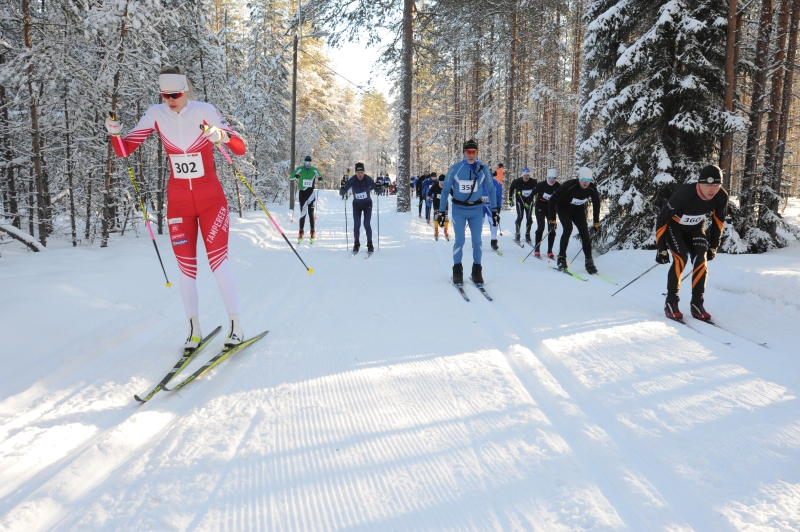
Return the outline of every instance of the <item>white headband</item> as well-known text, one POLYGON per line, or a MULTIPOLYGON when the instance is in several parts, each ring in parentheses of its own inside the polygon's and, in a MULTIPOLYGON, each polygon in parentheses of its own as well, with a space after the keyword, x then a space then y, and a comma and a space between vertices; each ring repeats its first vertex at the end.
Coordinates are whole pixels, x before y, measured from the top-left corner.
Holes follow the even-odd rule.
POLYGON ((159 88, 161 93, 165 93, 188 92, 189 89, 186 75, 178 74, 159 74, 159 88))
POLYGON ((547 178, 556 178, 557 176, 557 169, 553 168, 549 168, 547 172, 547 178))

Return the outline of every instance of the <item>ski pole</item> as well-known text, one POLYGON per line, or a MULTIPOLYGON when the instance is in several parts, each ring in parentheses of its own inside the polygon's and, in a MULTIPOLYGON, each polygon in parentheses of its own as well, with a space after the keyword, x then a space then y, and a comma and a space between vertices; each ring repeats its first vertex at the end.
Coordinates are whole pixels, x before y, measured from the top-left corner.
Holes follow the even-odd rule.
POLYGON ((349 251, 348 223, 347 218, 347 197, 346 193, 344 197, 345 211, 344 209, 345 215, 345 223, 346 229, 345 233, 346 239, 346 247, 349 251))
POLYGON ((549 234, 553 232, 553 229, 550 229, 536 245, 532 250, 521 262, 525 262, 526 259, 534 252, 536 248, 540 246, 543 241, 549 236, 549 234))
POLYGON ((377 248, 379 251, 380 247, 380 203, 378 200, 378 215, 377 219, 378 223, 377 234, 377 248))
POLYGON ((621 288, 615 292, 612 296, 612 297, 645 275, 655 268, 661 264, 657 263, 651 267, 621 288))
MULTIPOLYGON (((171 284, 168 279, 157 245, 154 235, 144 203, 139 192, 135 176, 130 164, 121 135, 115 135, 118 137, 120 146, 123 153, 123 157, 136 195, 143 214, 144 220, 157 254, 158 259, 165 277, 167 288, 171 287, 171 284)), ((112 111, 108 113, 111 120, 115 120, 115 113, 112 111)))
MULTIPOLYGON (((307 266, 294 247, 266 208, 256 194, 242 173, 238 170, 230 157, 219 142, 216 145, 230 165, 234 173, 239 178, 254 197, 259 205, 289 246, 306 269, 309 274, 313 274, 313 269, 307 266)), ((209 126, 206 125, 199 126, 205 131, 209 126)))

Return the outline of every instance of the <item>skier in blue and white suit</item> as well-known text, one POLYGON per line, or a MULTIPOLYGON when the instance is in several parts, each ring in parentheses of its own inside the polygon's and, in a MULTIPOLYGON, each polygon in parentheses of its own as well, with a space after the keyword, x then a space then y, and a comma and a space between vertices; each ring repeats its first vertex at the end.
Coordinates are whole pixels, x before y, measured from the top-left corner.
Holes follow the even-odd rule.
MULTIPOLYGON (((473 258, 472 279, 475 284, 483 285, 481 261, 482 256, 481 237, 483 222, 483 193, 485 185, 494 226, 499 223, 499 206, 495 189, 495 182, 487 165, 477 159, 478 147, 477 142, 471 139, 463 144, 464 159, 449 168, 442 186, 443 190, 439 205, 447 205, 448 196, 452 196, 452 219, 455 233, 453 277, 454 284, 463 286, 463 274, 462 257, 465 240, 465 230, 467 222, 470 228, 473 250, 473 258)), ((445 212, 440 210, 436 215, 438 223, 443 226, 445 212)))

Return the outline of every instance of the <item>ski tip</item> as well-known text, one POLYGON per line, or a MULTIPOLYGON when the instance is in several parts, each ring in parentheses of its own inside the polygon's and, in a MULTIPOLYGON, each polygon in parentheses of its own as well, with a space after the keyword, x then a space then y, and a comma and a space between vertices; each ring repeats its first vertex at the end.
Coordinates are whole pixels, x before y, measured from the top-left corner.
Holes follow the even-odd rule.
POLYGON ((138 402, 143 403, 146 402, 138 396, 139 395, 134 395, 134 399, 138 402))

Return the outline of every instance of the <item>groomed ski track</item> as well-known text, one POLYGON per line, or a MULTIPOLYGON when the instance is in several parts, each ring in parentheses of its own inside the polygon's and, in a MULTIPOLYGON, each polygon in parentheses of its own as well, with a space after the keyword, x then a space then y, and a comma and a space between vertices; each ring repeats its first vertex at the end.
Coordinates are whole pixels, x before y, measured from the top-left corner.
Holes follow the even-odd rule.
MULTIPOLYGON (((797 401, 800 366, 796 353, 800 312, 800 244, 759 256, 718 255, 709 265, 707 308, 722 326, 769 345, 766 349, 686 317, 702 334, 666 319, 661 310, 667 267, 659 267, 613 298, 617 287, 584 273, 581 260, 570 266, 588 282, 553 273, 539 261, 519 262, 528 251, 516 248, 508 231, 499 239, 503 257, 489 251, 488 227, 484 228, 483 273, 491 303, 469 281, 464 287, 471 301, 466 303, 450 285, 453 241, 433 241, 433 230, 416 213, 395 213, 395 197, 381 197, 381 243, 371 260, 349 260, 344 231, 344 205, 335 192, 320 192, 316 243, 300 243, 297 250, 315 273, 310 277, 263 214, 247 212, 244 219, 231 218, 230 262, 239 287, 245 336, 269 329, 271 334, 176 393, 161 392, 141 406, 132 397, 150 390, 178 359, 186 323, 177 287, 166 289, 147 234, 115 235, 108 249, 55 247, 49 254, 11 253, 0 258, 0 530, 632 530, 800 530, 800 411, 797 401)), ((622 285, 652 265, 653 251, 622 251, 594 257, 600 272, 622 285)), ((202 332, 225 322, 224 307, 202 251, 198 253, 202 332)), ((167 235, 157 237, 169 278, 177 285, 177 269, 167 235)), ((283 206, 267 205, 291 241, 297 230, 283 206)), ((181 373, 188 376, 221 347, 223 333, 181 373)), ((468 238, 464 256, 465 279, 472 264, 468 238)), ((514 213, 504 211, 502 226, 513 227, 514 213)))

